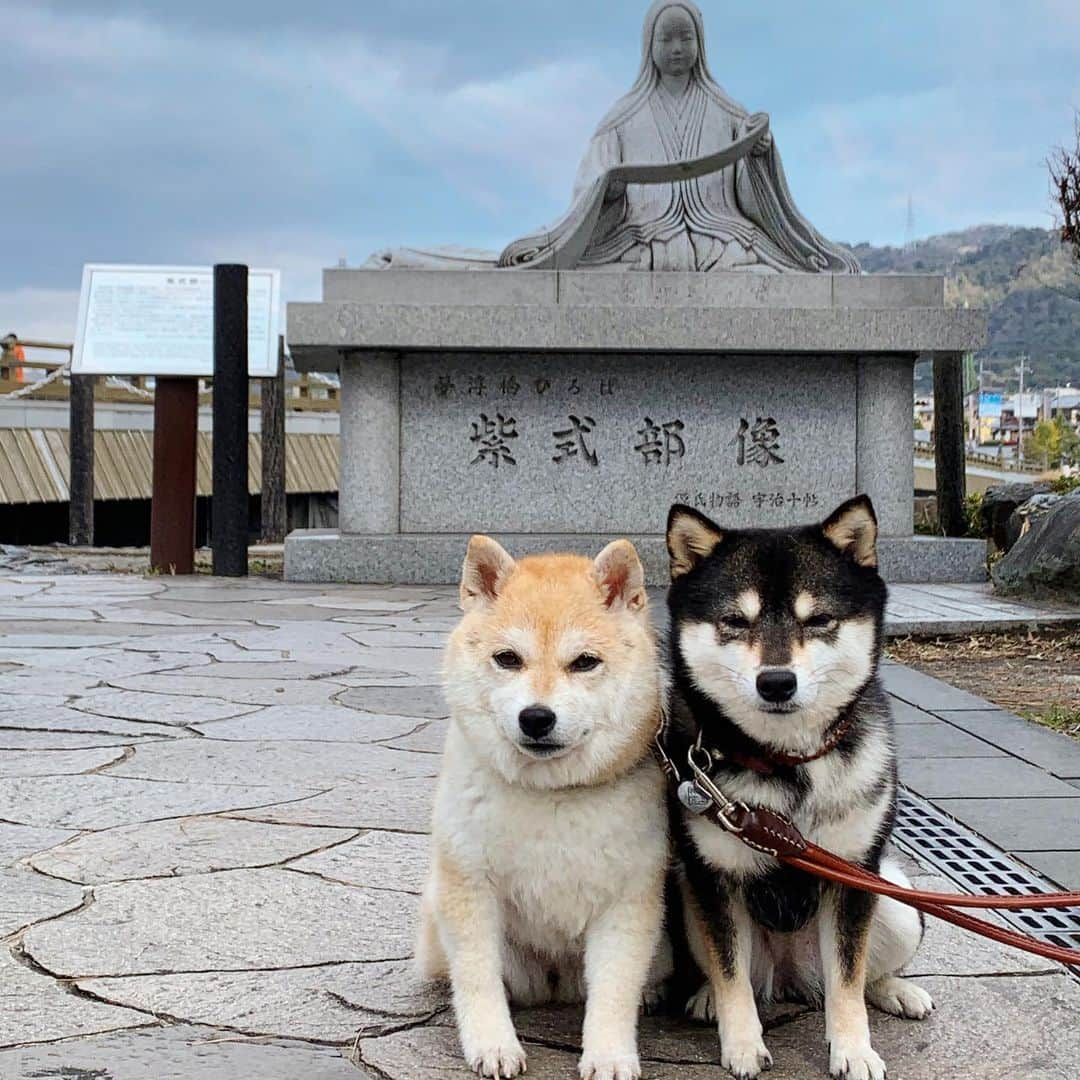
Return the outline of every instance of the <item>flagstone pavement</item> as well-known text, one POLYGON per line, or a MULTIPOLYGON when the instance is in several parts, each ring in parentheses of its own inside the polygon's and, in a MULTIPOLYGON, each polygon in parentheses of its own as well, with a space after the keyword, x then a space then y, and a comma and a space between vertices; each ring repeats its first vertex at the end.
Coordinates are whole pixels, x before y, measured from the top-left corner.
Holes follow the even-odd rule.
MULTIPOLYGON (((0 1078, 86 1080, 315 1080, 464 1077, 444 989, 420 986, 409 969, 418 894, 424 877, 431 795, 446 718, 437 683, 441 645, 457 617, 452 589, 296 586, 276 582, 104 575, 12 576, 0 583, 0 1078)), ((939 1009, 922 1024, 874 1015, 873 1038, 894 1079, 1073 1080, 1080 1072, 1080 984, 1057 966, 932 923, 911 971, 935 997, 939 1009)), ((896 699, 905 782, 928 797, 991 836, 997 796, 1037 807, 1043 831, 997 841, 1065 883, 1080 867, 1080 774, 1061 744, 1027 739, 1014 717, 923 676, 890 665, 885 678, 896 699)), ((646 1017, 640 1043, 645 1077, 719 1078, 717 1039, 705 1027, 646 1017)), ((767 1035, 777 1078, 826 1076, 828 1062, 821 1014, 791 1007, 768 1012, 767 1035)), ((574 1077, 581 1013, 569 1008, 519 1012, 531 1077, 574 1077)), ((924 596, 957 612, 987 597, 935 588, 924 596)), ((932 616, 909 591, 897 619, 932 616)), ((908 859, 919 886, 952 888, 908 859)))

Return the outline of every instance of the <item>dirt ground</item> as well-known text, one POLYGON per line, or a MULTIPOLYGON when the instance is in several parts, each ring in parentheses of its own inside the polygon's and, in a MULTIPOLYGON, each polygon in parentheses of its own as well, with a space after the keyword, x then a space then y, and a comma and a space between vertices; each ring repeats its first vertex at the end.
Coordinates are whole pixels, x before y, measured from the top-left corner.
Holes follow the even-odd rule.
POLYGON ((957 637, 895 639, 887 644, 886 651, 891 658, 991 701, 1010 711, 1080 739, 1080 629, 1008 632, 957 637))

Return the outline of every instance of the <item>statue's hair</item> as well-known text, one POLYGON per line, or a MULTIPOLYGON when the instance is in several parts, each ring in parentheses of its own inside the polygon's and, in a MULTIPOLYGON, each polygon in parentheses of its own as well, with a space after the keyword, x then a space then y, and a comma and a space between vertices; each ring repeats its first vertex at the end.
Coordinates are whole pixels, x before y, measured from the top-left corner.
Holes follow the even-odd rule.
POLYGON ((716 81, 709 70, 705 48, 704 21, 700 9, 690 0, 654 0, 645 17, 642 38, 642 60, 638 77, 628 93, 618 100, 602 120, 595 134, 599 135, 612 129, 642 108, 659 82, 660 74, 652 59, 652 47, 656 25, 664 11, 674 6, 685 10, 694 24, 698 40, 698 58, 691 72, 691 80, 699 84, 708 96, 727 112, 741 119, 748 115, 746 108, 730 97, 716 81))

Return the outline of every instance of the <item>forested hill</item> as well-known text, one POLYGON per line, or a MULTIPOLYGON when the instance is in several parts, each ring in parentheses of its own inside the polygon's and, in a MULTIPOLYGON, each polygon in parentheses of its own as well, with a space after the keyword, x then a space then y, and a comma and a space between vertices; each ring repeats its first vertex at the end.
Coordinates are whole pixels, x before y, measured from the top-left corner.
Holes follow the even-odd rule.
POLYGON ((982 354, 990 370, 1010 379, 1005 388, 1015 390, 1012 363, 1021 352, 1029 355, 1032 369, 1031 386, 1080 384, 1080 268, 1070 263, 1053 230, 987 225, 920 240, 912 248, 875 247, 865 243, 852 246, 866 273, 945 273, 947 303, 989 309, 989 345, 982 354))

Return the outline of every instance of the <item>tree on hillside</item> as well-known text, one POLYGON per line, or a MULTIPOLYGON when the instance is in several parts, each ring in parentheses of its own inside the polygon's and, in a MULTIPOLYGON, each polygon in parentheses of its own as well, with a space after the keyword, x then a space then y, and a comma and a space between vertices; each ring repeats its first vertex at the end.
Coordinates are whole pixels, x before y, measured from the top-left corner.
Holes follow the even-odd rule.
POLYGON ((1024 455, 1027 460, 1035 462, 1043 462, 1047 468, 1058 468, 1065 464, 1074 464, 1080 461, 1080 437, 1063 416, 1059 415, 1051 421, 1044 420, 1037 423, 1032 434, 1024 439, 1024 455))
POLYGON ((1056 148, 1048 162, 1052 194, 1057 206, 1060 217, 1060 239, 1069 250, 1080 274, 1080 113, 1075 120, 1075 145, 1072 149, 1062 146, 1056 148))

